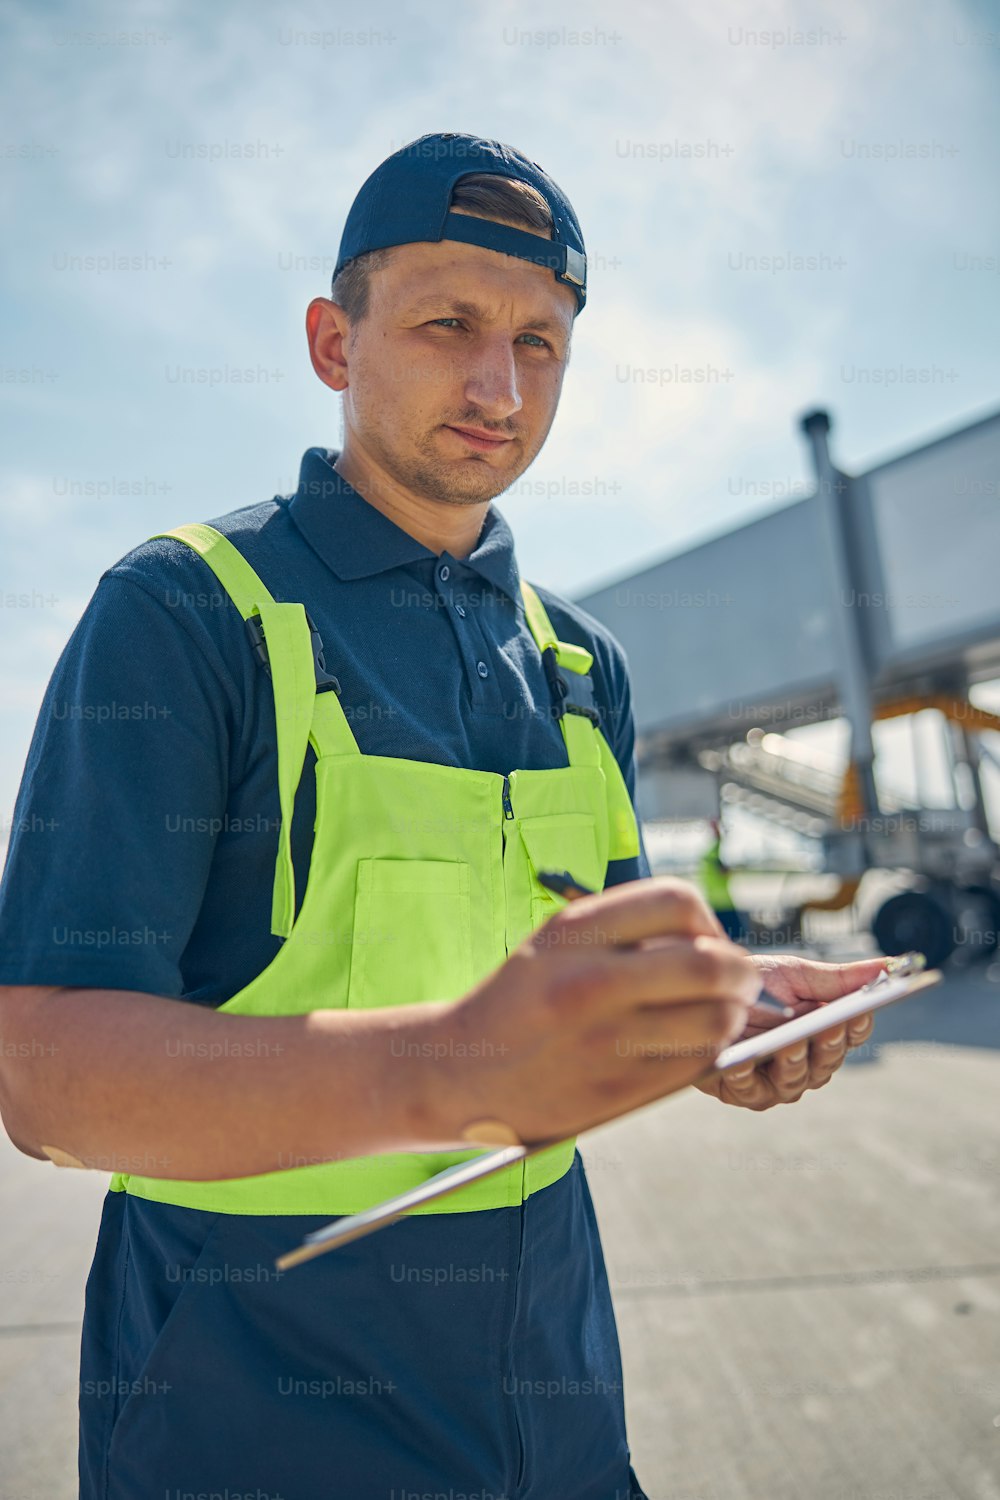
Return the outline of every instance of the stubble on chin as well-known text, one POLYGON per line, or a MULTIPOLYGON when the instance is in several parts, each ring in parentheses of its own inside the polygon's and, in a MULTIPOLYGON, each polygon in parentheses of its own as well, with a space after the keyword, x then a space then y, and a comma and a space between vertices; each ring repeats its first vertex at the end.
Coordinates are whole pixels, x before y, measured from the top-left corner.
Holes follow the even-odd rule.
POLYGON ((432 434, 419 445, 417 456, 396 476, 410 491, 427 499, 458 505, 483 504, 510 488, 518 474, 494 468, 488 461, 469 458, 455 462, 443 460, 434 450, 434 438, 432 434))

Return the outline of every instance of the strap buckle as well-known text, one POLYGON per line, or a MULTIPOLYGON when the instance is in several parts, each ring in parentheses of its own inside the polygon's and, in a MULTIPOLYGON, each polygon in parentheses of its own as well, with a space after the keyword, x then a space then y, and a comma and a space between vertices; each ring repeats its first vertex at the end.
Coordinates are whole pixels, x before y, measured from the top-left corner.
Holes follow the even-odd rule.
POLYGON ((586 288, 586 256, 570 246, 565 245, 565 267, 561 274, 557 272, 557 279, 573 284, 582 288, 586 288))
MULTIPOLYGON (((308 611, 306 611, 306 620, 310 630, 316 677, 316 693, 333 689, 340 697, 341 687, 338 679, 326 671, 323 641, 316 625, 308 611)), ((256 659, 270 678, 271 671, 263 624, 258 614, 247 618, 244 623, 256 659)))
POLYGON ((559 666, 555 647, 550 645, 543 650, 541 654, 546 675, 552 692, 554 717, 559 720, 568 712, 588 717, 596 726, 600 725, 600 713, 595 702, 593 682, 590 673, 576 673, 559 666))

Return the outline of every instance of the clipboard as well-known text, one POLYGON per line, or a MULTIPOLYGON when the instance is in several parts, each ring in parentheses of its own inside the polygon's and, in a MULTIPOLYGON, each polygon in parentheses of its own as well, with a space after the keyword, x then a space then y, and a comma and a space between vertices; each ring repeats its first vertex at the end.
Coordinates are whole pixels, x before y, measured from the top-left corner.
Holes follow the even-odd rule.
MULTIPOLYGON (((447 1195, 471 1183, 517 1163, 557 1143, 556 1138, 537 1143, 505 1146, 448 1168, 407 1191, 359 1213, 341 1217, 307 1235, 302 1244, 278 1258, 274 1265, 284 1271, 367 1235, 403 1217, 414 1208, 447 1195)), ((788 1046, 823 1032, 849 1020, 903 1000, 934 985, 944 977, 940 970, 927 970, 897 977, 884 973, 861 988, 802 1015, 766 1029, 719 1052, 710 1067, 687 1087, 746 1063, 763 1059, 788 1046)))

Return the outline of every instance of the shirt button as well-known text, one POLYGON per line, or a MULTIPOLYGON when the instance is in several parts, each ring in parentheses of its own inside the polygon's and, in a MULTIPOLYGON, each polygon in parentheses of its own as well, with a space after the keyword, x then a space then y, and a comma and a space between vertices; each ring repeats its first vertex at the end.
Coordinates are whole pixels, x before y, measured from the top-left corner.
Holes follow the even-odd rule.
POLYGON ((455 607, 457 612, 460 617, 464 618, 466 614, 466 610, 462 604, 458 603, 455 607))
POLYGON ((477 664, 477 670, 480 677, 485 679, 488 675, 488 668, 484 661, 479 661, 477 664))
POLYGON ((445 564, 440 567, 439 572, 439 576, 442 581, 446 581, 450 575, 450 568, 445 564))

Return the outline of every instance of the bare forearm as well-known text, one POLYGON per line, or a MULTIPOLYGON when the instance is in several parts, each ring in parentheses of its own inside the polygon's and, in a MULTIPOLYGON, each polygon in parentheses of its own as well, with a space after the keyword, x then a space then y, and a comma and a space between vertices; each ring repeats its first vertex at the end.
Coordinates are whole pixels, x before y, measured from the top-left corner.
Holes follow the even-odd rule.
POLYGON ((364 1011, 324 1010, 290 1018, 235 1016, 144 993, 113 990, 55 989, 23 1003, 6 1003, 3 1018, 2 1100, 4 1122, 16 1146, 41 1158, 51 1146, 95 1169, 191 1180, 235 1177, 384 1151, 444 1149, 458 1145, 458 1124, 435 1099, 430 1061, 447 1006, 437 1004, 364 1011))

